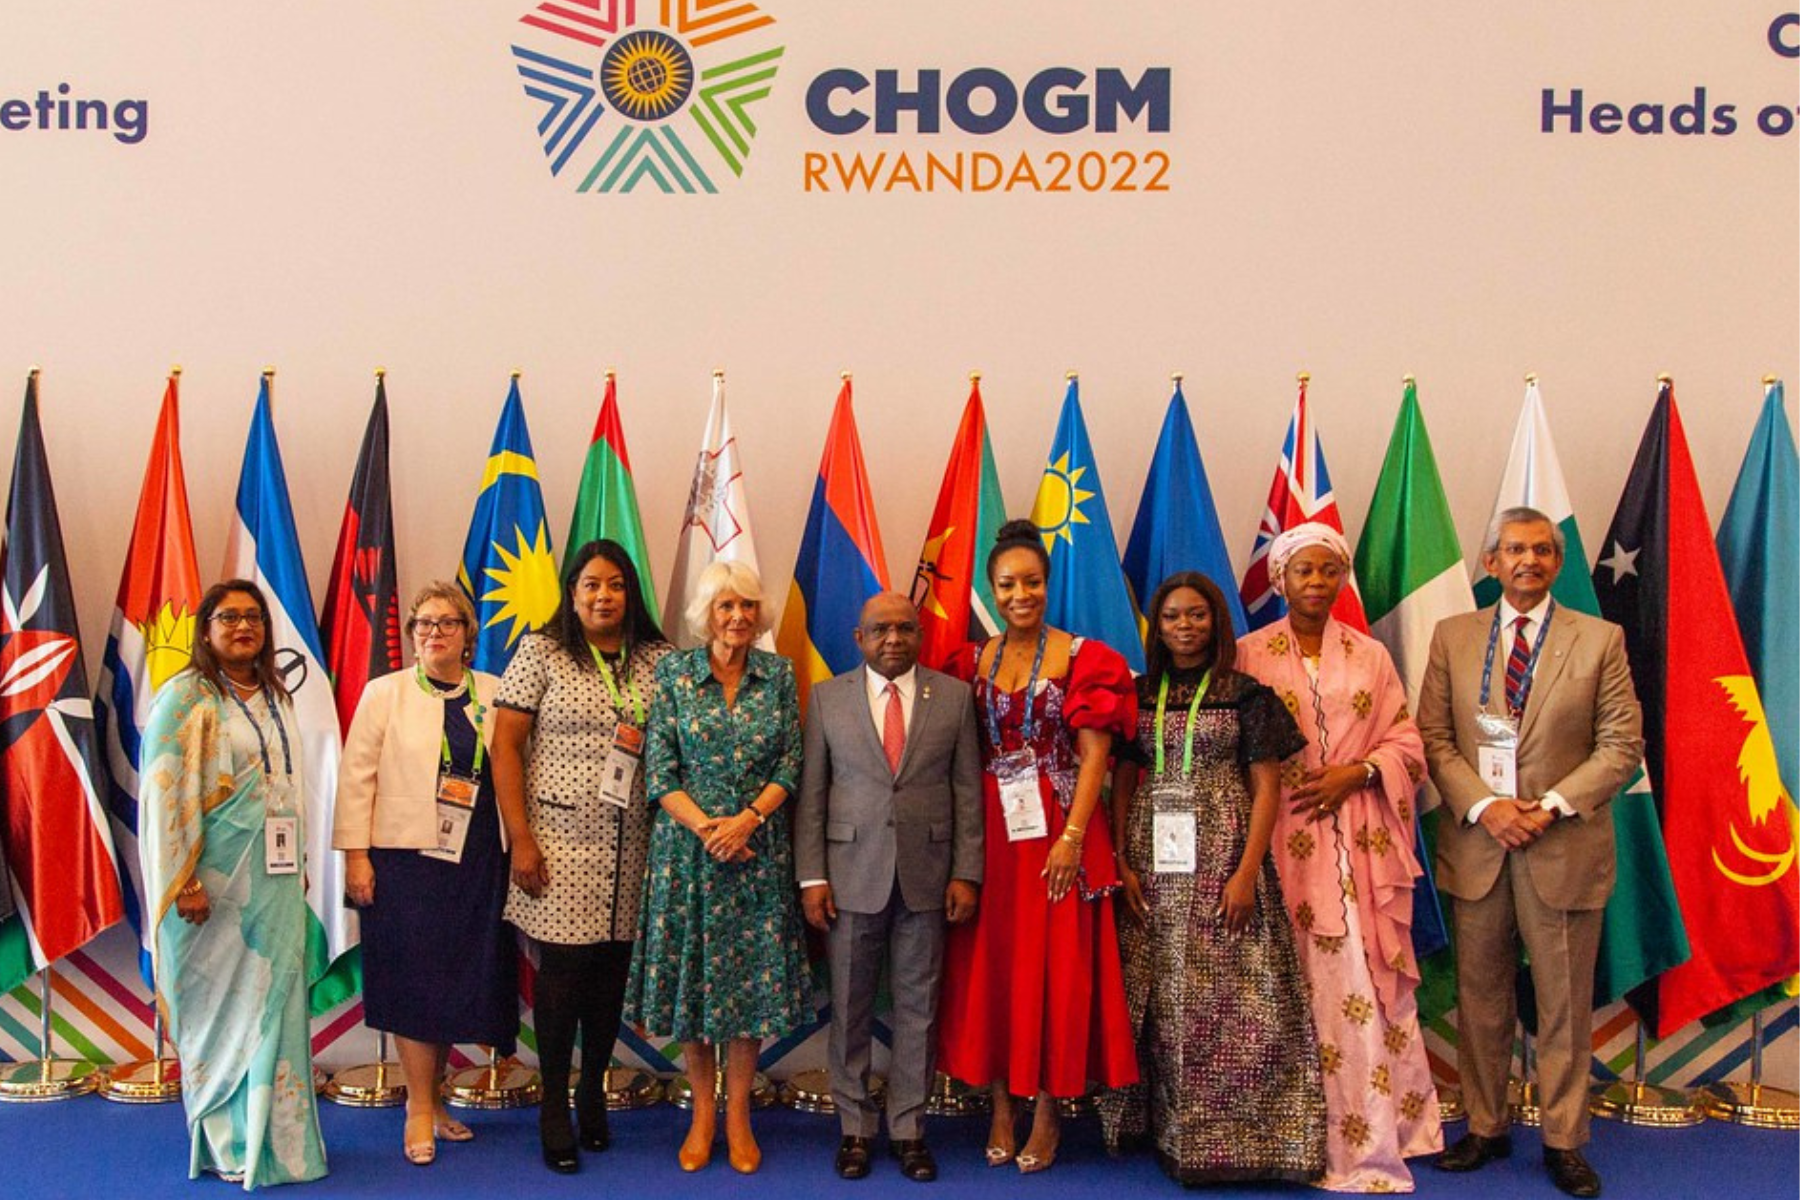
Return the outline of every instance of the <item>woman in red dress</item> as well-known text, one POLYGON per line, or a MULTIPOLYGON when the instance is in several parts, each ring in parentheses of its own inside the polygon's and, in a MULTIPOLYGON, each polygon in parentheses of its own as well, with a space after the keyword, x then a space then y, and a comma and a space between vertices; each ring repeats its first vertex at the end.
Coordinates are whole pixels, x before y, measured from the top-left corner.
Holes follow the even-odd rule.
POLYGON ((1022 1172, 1041 1171, 1054 1161, 1060 1137, 1056 1099, 1083 1095, 1092 1081, 1111 1088, 1137 1081, 1137 1070, 1119 956, 1112 897, 1120 884, 1108 821, 1098 810, 1113 737, 1135 731, 1138 703, 1125 659, 1101 642, 1071 636, 1044 623, 1050 562, 1036 528, 1026 520, 1002 527, 986 566, 1006 632, 982 645, 964 647, 948 668, 973 684, 982 728, 985 856, 983 896, 974 921, 951 928, 945 953, 940 1069, 969 1084, 991 1088, 993 1117, 986 1153, 990 1166, 1015 1161, 1022 1172), (1014 1096, 1036 1098, 1029 1140, 1017 1149, 1014 1096))

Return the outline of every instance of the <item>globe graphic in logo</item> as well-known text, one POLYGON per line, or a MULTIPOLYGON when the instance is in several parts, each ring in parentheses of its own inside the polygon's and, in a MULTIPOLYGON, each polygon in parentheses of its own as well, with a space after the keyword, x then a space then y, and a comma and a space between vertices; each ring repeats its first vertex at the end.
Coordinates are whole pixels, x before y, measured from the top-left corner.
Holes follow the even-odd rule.
POLYGON ((678 112, 691 93, 694 76, 693 62, 687 50, 676 38, 658 29, 639 29, 615 40, 607 49, 598 72, 604 98, 609 105, 631 119, 641 121, 662 120, 678 112))

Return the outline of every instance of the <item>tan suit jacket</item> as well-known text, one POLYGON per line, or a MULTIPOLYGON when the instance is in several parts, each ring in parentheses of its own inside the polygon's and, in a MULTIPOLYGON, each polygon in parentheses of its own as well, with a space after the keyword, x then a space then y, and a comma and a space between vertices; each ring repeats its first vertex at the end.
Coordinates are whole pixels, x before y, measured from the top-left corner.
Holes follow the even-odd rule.
MULTIPOLYGON (((1604 908, 1615 879, 1613 820, 1606 806, 1633 775, 1642 758, 1641 712, 1632 682, 1620 627, 1558 605, 1551 619, 1520 725, 1517 768, 1520 797, 1535 800, 1555 790, 1579 816, 1558 821, 1521 852, 1533 887, 1547 906, 1565 911, 1604 908)), ((1439 887, 1458 899, 1479 900, 1494 887, 1508 851, 1483 828, 1466 824, 1470 808, 1493 793, 1476 772, 1478 738, 1476 727, 1482 672, 1495 609, 1444 619, 1434 632, 1417 715, 1431 775, 1449 810, 1440 821, 1437 848, 1439 887)), ((1493 668, 1488 711, 1503 712, 1508 635, 1502 630, 1493 668)))

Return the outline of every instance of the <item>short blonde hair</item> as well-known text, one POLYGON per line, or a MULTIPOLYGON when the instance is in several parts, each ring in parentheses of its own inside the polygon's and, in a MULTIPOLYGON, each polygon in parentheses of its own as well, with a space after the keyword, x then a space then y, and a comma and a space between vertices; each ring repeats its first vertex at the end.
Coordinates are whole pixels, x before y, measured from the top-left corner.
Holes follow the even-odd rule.
POLYGON ((759 636, 772 628, 773 620, 758 573, 745 563, 716 559, 703 569, 696 583, 692 599, 685 610, 685 620, 691 635, 703 643, 710 641, 712 635, 711 620, 712 609, 719 596, 729 593, 757 602, 757 632, 759 636))
POLYGON ((465 623, 465 643, 463 657, 465 662, 471 661, 478 629, 476 610, 465 592, 458 585, 442 580, 434 580, 423 587, 415 594, 408 609, 404 630, 408 637, 412 636, 414 622, 420 609, 426 604, 434 600, 442 600, 455 608, 465 623))

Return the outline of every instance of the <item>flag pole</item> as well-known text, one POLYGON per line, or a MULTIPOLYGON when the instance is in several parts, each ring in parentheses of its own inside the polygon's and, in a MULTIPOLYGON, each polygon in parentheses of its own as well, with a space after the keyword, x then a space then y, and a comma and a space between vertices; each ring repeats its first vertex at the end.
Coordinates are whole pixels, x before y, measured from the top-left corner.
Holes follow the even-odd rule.
POLYGON ((1508 1104, 1511 1123, 1536 1128, 1541 1124, 1541 1110, 1535 1076, 1534 1040, 1529 1030, 1521 1029, 1520 1048, 1520 1075, 1508 1082, 1508 1104))
POLYGON ((166 1032, 163 1010, 153 997, 153 1044, 150 1058, 126 1063, 107 1071, 98 1088, 101 1097, 114 1102, 141 1104, 166 1103, 179 1098, 181 1090, 181 1071, 178 1059, 164 1055, 166 1032))
POLYGON ((1722 1082, 1711 1084, 1702 1091, 1700 1099, 1708 1117, 1755 1128, 1793 1131, 1800 1128, 1800 1096, 1788 1089, 1767 1085, 1762 1082, 1765 1037, 1764 1014, 1760 1009, 1752 1017, 1751 1046, 1751 1073, 1749 1082, 1722 1082))
POLYGON ((512 1057, 500 1058, 495 1047, 488 1046, 486 1064, 465 1068, 448 1075, 444 1085, 444 1101, 451 1106, 478 1109, 505 1109, 531 1106, 543 1099, 541 1078, 537 1072, 526 1067, 512 1057))
POLYGON ((11 1064, 0 1072, 0 1102, 30 1102, 68 1099, 95 1090, 101 1077, 94 1064, 85 1061, 55 1058, 52 1049, 52 996, 53 970, 47 965, 39 971, 41 1020, 39 1055, 38 1060, 11 1064))
POLYGON ((1670 1128, 1686 1127, 1701 1123, 1707 1117, 1700 1099, 1691 1091, 1649 1083, 1646 1078, 1647 1056, 1647 1036, 1645 1022, 1640 1018, 1636 1023, 1633 1073, 1630 1082, 1621 1080, 1594 1090, 1590 1102, 1590 1112, 1595 1116, 1631 1125, 1670 1128))

